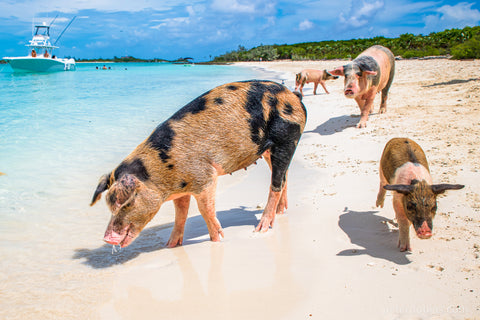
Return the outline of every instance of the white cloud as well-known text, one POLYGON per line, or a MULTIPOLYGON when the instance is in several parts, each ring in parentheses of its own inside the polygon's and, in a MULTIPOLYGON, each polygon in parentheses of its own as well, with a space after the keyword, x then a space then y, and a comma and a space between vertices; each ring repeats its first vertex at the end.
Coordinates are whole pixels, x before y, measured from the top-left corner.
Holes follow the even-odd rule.
POLYGON ((342 24, 344 24, 344 27, 362 27, 368 24, 380 10, 384 8, 384 3, 382 0, 378 0, 374 2, 367 2, 363 1, 361 7, 359 8, 355 6, 351 7, 349 15, 347 17, 343 12, 339 14, 339 19, 342 24))
POLYGON ((213 0, 211 7, 214 11, 225 13, 238 14, 249 14, 257 16, 263 16, 270 15, 275 13, 276 7, 276 2, 271 0, 213 0))
POLYGON ((306 30, 313 28, 314 24, 309 20, 308 19, 303 21, 299 24, 299 30, 303 31, 306 30))
MULTIPOLYGON (((159 19, 160 23, 150 27, 150 28, 155 29, 159 29, 163 27, 172 28, 177 28, 183 25, 187 25, 190 23, 190 19, 187 17, 178 17, 176 18, 166 19, 160 20, 159 19)), ((158 20, 153 21, 154 22, 158 20)))
POLYGON ((195 15, 195 11, 193 7, 191 6, 187 6, 187 7, 186 9, 189 15, 189 16, 193 16, 195 15))
POLYGON ((74 0, 70 1, 58 0, 38 1, 40 0, 28 0, 24 1, 7 1, 2 4, 2 9, 0 12, 0 17, 15 17, 23 21, 29 21, 39 13, 44 12, 52 12, 57 11, 68 14, 76 13, 81 10, 94 10, 102 12, 138 12, 149 9, 159 11, 167 11, 174 7, 183 6, 191 6, 198 2, 204 2, 204 0, 164 0, 160 1, 140 0, 131 1, 129 0, 74 0))
POLYGON ((475 25, 480 19, 480 14, 479 10, 473 9, 471 8, 473 3, 462 2, 454 6, 446 5, 439 8, 438 11, 443 14, 443 18, 455 20, 460 21, 467 21, 471 22, 475 25))
POLYGON ((425 22, 425 28, 435 30, 450 28, 462 28, 465 26, 473 26, 477 25, 480 21, 480 11, 476 9, 472 9, 473 3, 462 2, 453 6, 445 5, 437 9, 437 14, 426 16, 424 20, 425 22))
POLYGON ((90 43, 86 44, 86 47, 89 48, 105 48, 109 46, 110 44, 108 42, 104 41, 97 41, 90 43))
POLYGON ((223 12, 242 13, 253 13, 255 10, 255 4, 253 3, 239 3, 239 1, 235 0, 214 0, 212 3, 212 8, 215 10, 223 12))
POLYGON ((267 21, 265 25, 262 27, 266 28, 270 27, 275 26, 276 22, 276 18, 272 16, 268 17, 267 16, 267 21))

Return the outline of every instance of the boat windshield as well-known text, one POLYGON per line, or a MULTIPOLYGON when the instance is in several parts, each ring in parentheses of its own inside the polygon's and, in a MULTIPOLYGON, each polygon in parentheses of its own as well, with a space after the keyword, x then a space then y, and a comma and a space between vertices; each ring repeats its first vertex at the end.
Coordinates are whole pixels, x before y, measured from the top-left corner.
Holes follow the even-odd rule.
POLYGON ((49 26, 35 26, 36 30, 35 32, 35 36, 39 35, 48 36, 49 36, 49 26))

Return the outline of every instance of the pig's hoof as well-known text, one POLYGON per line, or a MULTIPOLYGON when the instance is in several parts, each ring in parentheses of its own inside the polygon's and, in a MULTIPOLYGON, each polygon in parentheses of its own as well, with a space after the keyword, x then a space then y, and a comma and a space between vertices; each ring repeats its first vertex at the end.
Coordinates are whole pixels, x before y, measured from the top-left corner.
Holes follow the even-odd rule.
POLYGON ((255 229, 256 232, 267 232, 270 227, 273 227, 273 223, 274 221, 275 220, 263 217, 262 218, 260 222, 255 229))
POLYGON ((183 241, 181 238, 177 239, 174 239, 170 238, 167 243, 166 246, 168 248, 173 248, 177 246, 181 246, 183 241))
POLYGON ((379 113, 381 114, 386 113, 387 109, 386 111, 386 108, 380 108, 379 113))
POLYGON ((285 202, 281 202, 277 207, 276 212, 276 214, 284 214, 287 208, 287 204, 285 202))
POLYGON ((410 244, 406 243, 405 244, 400 242, 399 242, 398 246, 401 252, 410 251, 410 252, 412 251, 411 248, 410 244))
POLYGON ((219 228, 217 232, 216 233, 210 234, 210 240, 214 242, 220 242, 223 237, 224 239, 224 233, 222 228, 219 228))
POLYGON ((359 122, 356 127, 359 128, 366 128, 366 122, 359 122))
POLYGON ((384 204, 384 199, 377 199, 376 203, 376 207, 378 207, 383 208, 384 204))

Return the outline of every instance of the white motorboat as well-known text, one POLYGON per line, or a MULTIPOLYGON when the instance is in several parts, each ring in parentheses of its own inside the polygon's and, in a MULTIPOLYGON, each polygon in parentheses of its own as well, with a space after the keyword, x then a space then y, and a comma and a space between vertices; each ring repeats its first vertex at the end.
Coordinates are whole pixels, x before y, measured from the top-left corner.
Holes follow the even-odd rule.
MULTIPOLYGON (((35 32, 32 39, 26 46, 30 48, 30 52, 28 56, 16 57, 4 57, 3 59, 7 61, 15 72, 43 72, 66 71, 70 71, 75 70, 75 59, 58 58, 53 54, 53 50, 59 47, 51 44, 50 39, 50 27, 44 23, 41 25, 35 25, 35 32)), ((73 18, 67 27, 73 22, 73 18)), ((61 36, 66 29, 65 28, 60 36, 61 36)), ((56 43, 60 37, 55 42, 56 43)))

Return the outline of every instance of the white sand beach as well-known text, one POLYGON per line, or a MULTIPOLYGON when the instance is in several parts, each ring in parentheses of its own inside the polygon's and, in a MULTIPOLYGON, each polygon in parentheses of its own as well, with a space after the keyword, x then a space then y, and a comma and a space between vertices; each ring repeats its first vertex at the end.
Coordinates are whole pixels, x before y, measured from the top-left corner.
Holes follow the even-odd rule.
MULTIPOLYGON (((170 319, 183 320, 230 319, 234 320, 358 319, 480 319, 480 159, 479 155, 480 119, 480 60, 460 61, 434 59, 397 61, 396 75, 389 95, 387 114, 378 114, 380 95, 375 100, 375 111, 364 129, 356 129, 360 111, 355 102, 343 97, 343 79, 327 81, 328 95, 319 86, 317 95, 313 95, 313 84, 306 84, 303 100, 308 112, 307 124, 289 171, 288 193, 289 207, 285 215, 277 216, 274 227, 266 233, 254 233, 268 196, 270 173, 265 161, 220 179, 217 192, 217 213, 226 237, 219 243, 210 242, 206 225, 193 202, 186 226, 183 246, 170 249, 164 248, 173 226, 174 210, 172 202, 167 202, 132 244, 116 253, 101 240, 110 216, 104 198, 95 207, 87 207, 99 175, 91 174, 85 190, 68 198, 59 192, 58 201, 50 202, 48 210, 64 213, 62 221, 50 217, 44 224, 33 221, 27 229, 20 221, 1 226, 6 230, 21 230, 4 249, 0 262, 0 319, 170 319), (394 217, 391 194, 387 194, 384 208, 375 208, 379 182, 378 170, 380 157, 386 142, 394 137, 410 137, 422 146, 428 158, 434 183, 457 183, 466 185, 463 190, 449 191, 439 198, 432 239, 420 240, 411 232, 412 252, 400 252, 397 246, 398 231, 394 217), (51 230, 66 229, 57 234, 51 230)), ((295 74, 304 68, 328 69, 343 65, 344 61, 238 63, 246 68, 262 68, 265 79, 282 81, 293 90, 295 74)))
MULTIPOLYGON (((226 235, 221 243, 210 243, 204 221, 192 205, 183 247, 164 249, 160 246, 131 256, 125 251, 127 258, 109 272, 111 288, 106 288, 93 315, 105 319, 247 319, 480 319, 480 159, 479 155, 480 119, 480 61, 434 60, 397 61, 395 80, 390 91, 387 114, 377 114, 380 95, 375 102, 375 113, 370 116, 366 129, 357 129, 359 110, 355 102, 342 96, 343 80, 327 81, 328 95, 319 86, 317 95, 313 96, 313 84, 306 85, 304 103, 308 111, 307 125, 289 172, 289 208, 286 215, 277 216, 274 228, 263 234, 253 233, 267 198, 270 171, 264 162, 228 177, 221 177, 217 195, 217 213, 226 235), (439 198, 432 239, 420 240, 411 232, 412 252, 399 252, 397 245, 398 232, 389 193, 383 209, 374 207, 379 183, 378 163, 385 144, 392 137, 408 137, 419 143, 427 154, 434 183, 465 183, 465 189, 449 192, 439 198)), ((279 61, 239 64, 271 71, 272 79, 284 79, 287 86, 293 89, 295 73, 304 68, 327 69, 342 65, 344 61, 308 62, 279 61)), ((132 246, 138 250, 153 233, 167 241, 172 224, 156 225, 156 217, 132 246)), ((157 214, 173 221, 173 208, 169 202, 157 214)))

